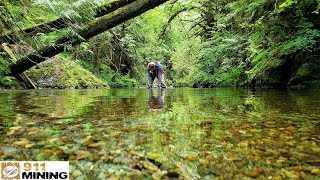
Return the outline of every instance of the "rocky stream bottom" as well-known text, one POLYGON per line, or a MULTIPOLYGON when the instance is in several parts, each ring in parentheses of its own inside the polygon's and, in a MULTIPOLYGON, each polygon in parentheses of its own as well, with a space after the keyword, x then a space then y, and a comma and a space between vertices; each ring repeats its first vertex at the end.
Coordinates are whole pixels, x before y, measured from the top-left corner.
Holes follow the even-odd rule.
POLYGON ((50 121, 51 126, 42 126, 33 122, 21 122, 19 126, 2 129, 3 140, 0 147, 0 159, 5 160, 61 160, 70 162, 70 179, 249 179, 253 178, 262 179, 320 179, 320 151, 317 127, 311 127, 302 131, 297 129, 293 124, 283 124, 279 127, 276 119, 271 119, 263 124, 263 128, 257 128, 257 124, 243 123, 235 129, 223 129, 215 133, 213 127, 215 122, 210 118, 197 125, 181 125, 179 129, 161 125, 155 126, 146 121, 136 124, 123 121, 111 121, 95 120, 90 123, 81 118, 50 121), (303 132, 307 130, 308 134, 303 132), (203 138, 208 136, 212 138, 203 138))

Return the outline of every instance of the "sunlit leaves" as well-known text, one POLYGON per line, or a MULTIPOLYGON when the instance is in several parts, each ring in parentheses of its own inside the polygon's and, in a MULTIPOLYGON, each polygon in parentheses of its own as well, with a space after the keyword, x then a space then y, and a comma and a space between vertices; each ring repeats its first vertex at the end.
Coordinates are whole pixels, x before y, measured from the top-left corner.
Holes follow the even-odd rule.
POLYGON ((25 15, 28 10, 28 8, 30 5, 31 0, 13 1, 5 0, 0 2, 0 33, 3 34, 7 32, 8 31, 13 31, 17 30, 19 26, 22 27, 20 23, 21 20, 25 18, 25 15))
POLYGON ((49 12, 53 13, 58 17, 64 17, 67 19, 71 20, 75 20, 79 22, 86 22, 86 21, 94 19, 95 11, 94 9, 102 4, 102 0, 72 0, 55 1, 47 0, 36 0, 32 5, 36 8, 40 8, 48 11, 49 12))
POLYGON ((317 7, 315 11, 312 12, 316 14, 319 15, 320 5, 320 0, 316 0, 317 4, 317 7))
POLYGON ((286 0, 286 1, 279 5, 279 9, 276 11, 280 13, 280 12, 285 11, 285 10, 290 8, 294 6, 295 2, 296 3, 298 2, 295 0, 286 0))

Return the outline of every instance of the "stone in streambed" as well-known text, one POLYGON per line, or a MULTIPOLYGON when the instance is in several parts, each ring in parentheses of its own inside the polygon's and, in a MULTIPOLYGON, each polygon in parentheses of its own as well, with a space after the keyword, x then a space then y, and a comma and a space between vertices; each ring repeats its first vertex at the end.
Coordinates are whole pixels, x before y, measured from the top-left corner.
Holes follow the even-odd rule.
POLYGON ((158 171, 158 167, 150 162, 146 161, 142 161, 141 164, 142 162, 143 167, 153 172, 154 172, 158 171))
POLYGON ((88 145, 88 147, 93 147, 94 148, 101 147, 105 146, 105 143, 103 142, 96 142, 98 143, 93 143, 88 145))
POLYGON ((79 151, 76 158, 77 160, 86 158, 87 157, 92 153, 89 151, 79 151))
POLYGON ((259 168, 255 169, 254 169, 247 173, 246 175, 250 177, 254 178, 260 175, 264 174, 265 171, 263 170, 265 169, 259 168))
POLYGON ((317 168, 313 169, 310 171, 313 175, 314 174, 320 175, 320 169, 315 169, 317 168))
POLYGON ((82 174, 83 173, 79 170, 74 170, 76 171, 73 171, 72 175, 75 177, 81 176, 82 174))

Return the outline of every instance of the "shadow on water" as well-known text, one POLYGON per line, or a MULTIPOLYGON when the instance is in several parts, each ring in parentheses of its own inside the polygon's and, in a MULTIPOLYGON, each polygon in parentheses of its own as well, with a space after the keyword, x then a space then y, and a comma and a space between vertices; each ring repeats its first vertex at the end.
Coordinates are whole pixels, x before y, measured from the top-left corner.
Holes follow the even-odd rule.
POLYGON ((320 148, 319 144, 320 102, 318 89, 288 90, 255 90, 226 88, 208 89, 114 89, 100 90, 48 90, 26 91, 0 91, 0 131, 1 135, 0 148, 0 160, 70 160, 70 173, 73 178, 84 179, 104 179, 111 177, 118 179, 126 178, 133 179, 149 178, 160 179, 180 178, 191 179, 210 179, 214 178, 229 179, 255 178, 296 179, 311 179, 320 178, 320 148))

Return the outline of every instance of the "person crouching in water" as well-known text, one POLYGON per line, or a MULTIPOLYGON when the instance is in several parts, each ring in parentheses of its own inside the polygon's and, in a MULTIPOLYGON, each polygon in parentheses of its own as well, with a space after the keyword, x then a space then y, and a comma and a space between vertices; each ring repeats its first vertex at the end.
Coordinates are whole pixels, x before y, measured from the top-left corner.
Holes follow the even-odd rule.
POLYGON ((150 62, 147 67, 148 73, 148 88, 152 88, 153 84, 154 81, 157 76, 158 82, 158 87, 160 88, 164 88, 166 87, 164 81, 164 72, 162 66, 157 62, 150 62))

